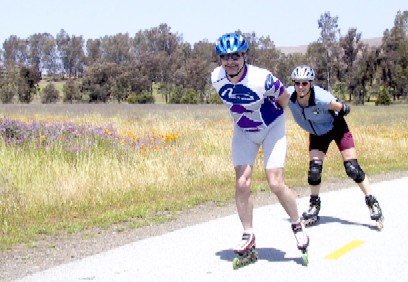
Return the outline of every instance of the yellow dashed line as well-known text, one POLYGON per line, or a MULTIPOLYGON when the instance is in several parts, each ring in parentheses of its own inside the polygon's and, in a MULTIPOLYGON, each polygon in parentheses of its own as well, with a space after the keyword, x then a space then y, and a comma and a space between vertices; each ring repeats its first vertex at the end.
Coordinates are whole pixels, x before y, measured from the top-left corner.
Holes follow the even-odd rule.
POLYGON ((341 256, 355 248, 364 243, 365 242, 360 240, 356 240, 351 242, 339 249, 330 254, 325 257, 327 259, 333 259, 331 260, 337 259, 341 256))

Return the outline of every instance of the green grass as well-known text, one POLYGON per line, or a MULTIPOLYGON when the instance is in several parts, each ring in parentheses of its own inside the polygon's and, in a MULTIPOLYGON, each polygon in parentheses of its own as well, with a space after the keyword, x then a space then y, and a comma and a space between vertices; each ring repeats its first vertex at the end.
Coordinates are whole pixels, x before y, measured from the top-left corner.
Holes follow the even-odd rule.
MULTIPOLYGON (((234 198, 234 173, 230 158, 230 150, 232 122, 224 106, 141 105, 0 105, 0 113, 3 117, 28 123, 32 121, 53 124, 69 121, 76 125, 90 126, 113 127, 123 136, 136 139, 141 138, 146 145, 135 150, 121 145, 121 139, 99 142, 97 146, 76 153, 66 151, 66 141, 59 139, 50 147, 38 147, 38 141, 48 140, 46 135, 23 146, 12 146, 0 141, 0 249, 8 248, 21 243, 31 244, 42 235, 53 235, 59 233, 73 233, 90 228, 109 228, 116 224, 120 230, 163 222, 174 218, 179 210, 189 208, 205 202, 213 202, 222 205, 234 198), (151 136, 161 136, 167 141, 159 146, 152 141, 151 136)), ((347 118, 356 143, 359 160, 367 175, 408 169, 408 106, 376 107, 369 106, 361 107, 355 106, 347 118)), ((307 184, 308 157, 307 152, 307 136, 295 123, 289 113, 287 120, 288 150, 285 174, 287 184, 292 187, 299 187, 307 184)), ((324 164, 324 179, 342 179, 346 177, 341 159, 333 143, 324 164)), ((261 155, 256 162, 253 184, 253 191, 267 191, 261 155)))

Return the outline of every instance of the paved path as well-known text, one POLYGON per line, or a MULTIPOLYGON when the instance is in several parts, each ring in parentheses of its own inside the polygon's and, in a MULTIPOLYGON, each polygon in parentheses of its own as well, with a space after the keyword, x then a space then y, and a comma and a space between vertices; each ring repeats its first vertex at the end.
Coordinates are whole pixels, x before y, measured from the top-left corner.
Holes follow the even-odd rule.
MULTIPOLYGON (((311 240, 309 251, 309 266, 303 266, 287 217, 280 205, 272 205, 254 209, 254 220, 259 256, 259 261, 236 271, 232 269, 232 261, 234 257, 231 247, 240 239, 241 227, 236 215, 221 218, 129 244, 103 253, 66 264, 24 278, 20 281, 155 281, 335 281, 408 281, 408 226, 406 222, 406 204, 408 193, 408 178, 373 184, 374 195, 379 199, 385 215, 385 227, 380 233, 369 218, 363 195, 357 187, 321 194, 322 201, 321 220, 319 225, 307 229, 311 240)), ((302 198, 298 202, 301 211, 308 207, 308 198, 302 198)))

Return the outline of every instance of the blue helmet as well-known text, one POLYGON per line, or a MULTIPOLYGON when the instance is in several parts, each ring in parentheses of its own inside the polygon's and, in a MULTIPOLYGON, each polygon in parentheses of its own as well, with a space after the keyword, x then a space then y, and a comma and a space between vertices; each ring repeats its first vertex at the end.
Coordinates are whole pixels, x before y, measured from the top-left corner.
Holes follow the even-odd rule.
POLYGON ((249 49, 249 45, 246 39, 241 35, 234 33, 229 33, 220 37, 217 41, 215 48, 216 54, 219 55, 233 53, 241 52, 245 52, 249 49))

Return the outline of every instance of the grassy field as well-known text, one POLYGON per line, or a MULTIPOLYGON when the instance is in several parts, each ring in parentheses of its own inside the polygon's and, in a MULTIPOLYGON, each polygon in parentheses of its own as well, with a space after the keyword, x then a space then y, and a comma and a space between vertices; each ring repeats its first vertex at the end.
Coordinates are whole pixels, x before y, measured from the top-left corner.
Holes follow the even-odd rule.
MULTIPOLYGON (((116 223, 123 223, 121 228, 135 228, 172 219, 177 211, 210 201, 221 205, 234 197, 234 174, 230 159, 230 150, 232 122, 226 109, 221 105, 41 105, 0 105, 1 122, 0 131, 2 138, 0 145, 0 249, 9 248, 16 244, 34 242, 39 234, 71 233, 93 227, 107 228, 116 223)), ((359 161, 368 175, 408 169, 408 106, 375 107, 371 106, 359 107, 355 106, 347 118, 356 142, 359 161)), ((288 186, 297 187, 306 185, 308 164, 307 147, 307 136, 294 122, 289 113, 287 119, 288 150, 285 174, 288 186)), ((344 168, 334 144, 332 144, 324 165, 324 179, 345 178, 344 168)), ((262 159, 259 155, 256 165, 252 191, 266 191, 262 159)))

